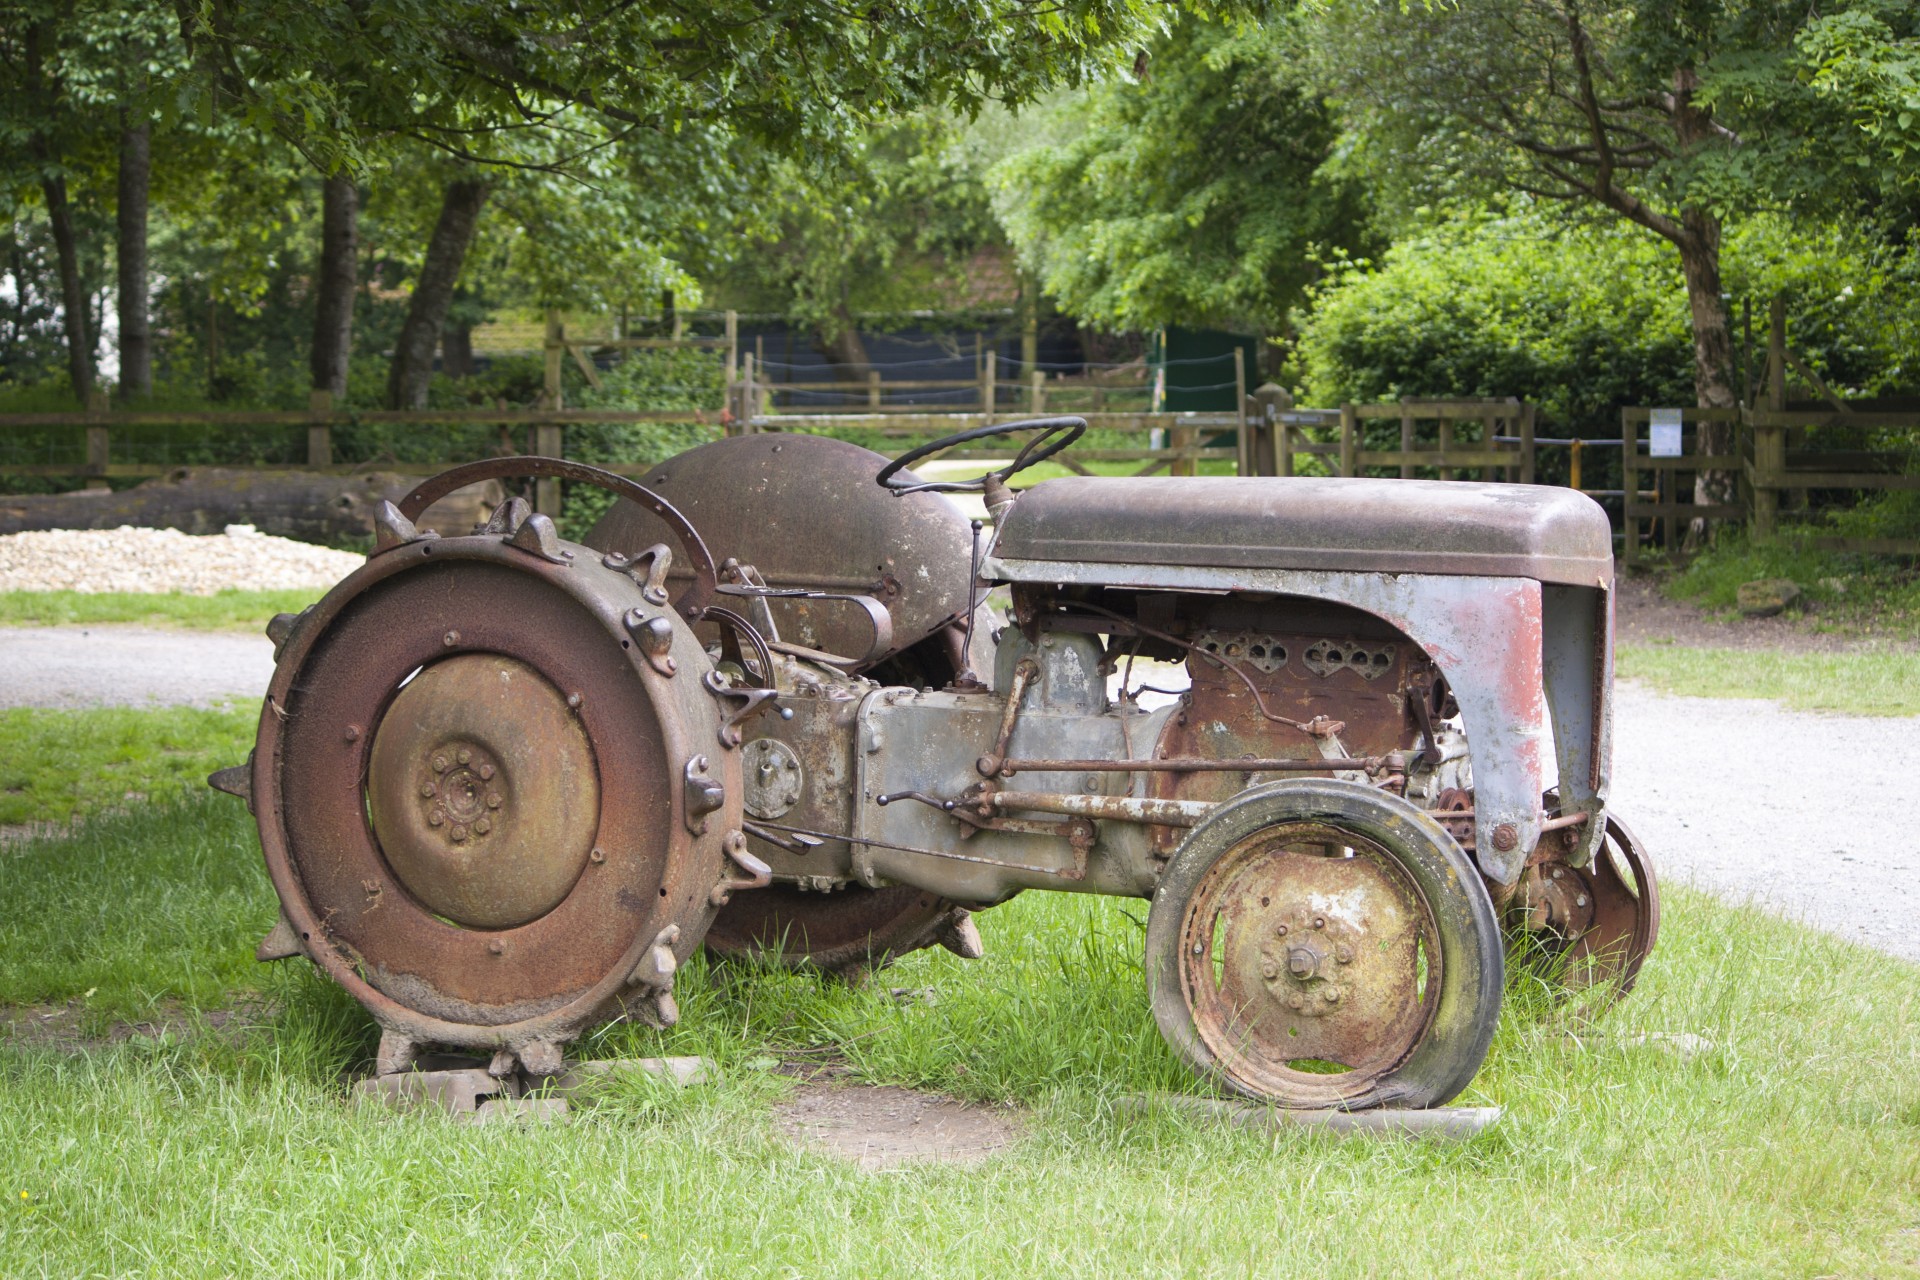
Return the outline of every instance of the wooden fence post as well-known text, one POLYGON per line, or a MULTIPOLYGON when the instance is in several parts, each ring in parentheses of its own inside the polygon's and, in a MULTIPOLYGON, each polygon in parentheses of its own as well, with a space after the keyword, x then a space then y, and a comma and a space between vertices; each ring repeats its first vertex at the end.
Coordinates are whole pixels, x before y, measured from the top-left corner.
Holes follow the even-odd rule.
POLYGON ((1276 475, 1290 477, 1294 474, 1293 462, 1294 448, 1294 426, 1282 418, 1275 427, 1276 441, 1276 475))
POLYGON ((1196 461, 1189 455, 1196 442, 1197 428, 1177 426, 1168 431, 1169 446, 1174 456, 1169 467, 1169 475, 1189 477, 1196 475, 1196 461))
POLYGON ((106 489, 110 487, 106 477, 110 454, 110 430, 105 421, 110 411, 110 398, 106 391, 97 388, 89 393, 85 402, 85 412, 90 419, 99 419, 99 425, 89 424, 86 428, 86 473, 88 477, 86 489, 106 489))
MULTIPOLYGON (((1753 428, 1754 475, 1752 481, 1752 535, 1757 538, 1768 538, 1776 533, 1780 496, 1776 487, 1782 477, 1777 473, 1785 469, 1785 439, 1780 428, 1755 424, 1753 428)), ((1784 412, 1786 404, 1785 377, 1787 363, 1784 296, 1777 294, 1770 301, 1767 380, 1767 410, 1772 413, 1784 412)))
POLYGON ((1236 475, 1246 476, 1256 473, 1252 463, 1254 452, 1249 436, 1249 426, 1244 351, 1236 341, 1233 349, 1237 454, 1236 465, 1236 475))
MULTIPOLYGON (((1536 406, 1531 402, 1523 402, 1519 408, 1521 445, 1520 482, 1524 484, 1536 484, 1536 406)), ((1580 443, 1576 438, 1572 447, 1574 488, 1579 488, 1578 477, 1580 443)))
POLYGON ((1341 433, 1340 442, 1340 475, 1354 478, 1358 473, 1359 432, 1356 406, 1350 403, 1343 403, 1340 408, 1341 433))
POLYGON ((729 309, 725 313, 725 327, 724 331, 727 353, 726 380, 730 384, 737 380, 739 366, 738 319, 736 310, 729 309))
POLYGON ((324 389, 312 389, 309 396, 309 412, 314 420, 307 428, 307 466, 313 468, 326 468, 332 465, 330 417, 333 405, 331 391, 324 389))
POLYGON ((1445 482, 1454 479, 1454 469, 1450 466, 1446 465, 1453 446, 1453 421, 1447 417, 1439 420, 1438 435, 1441 464, 1438 477, 1445 482))
POLYGON ((980 368, 981 373, 980 394, 982 411, 986 416, 986 422, 991 423, 997 408, 997 349, 991 349, 983 352, 980 368))
POLYGON ((1623 539, 1622 560, 1629 568, 1637 562, 1639 546, 1638 517, 1636 511, 1638 504, 1638 434, 1628 409, 1621 410, 1621 427, 1623 539))
MULTIPOLYGON (((1403 397, 1401 404, 1400 433, 1400 449, 1403 455, 1413 451, 1415 429, 1411 407, 1403 397)), ((1403 458, 1398 471, 1401 478, 1411 478, 1413 474, 1412 465, 1403 458)))
POLYGON ((867 386, 867 399, 868 407, 876 409, 880 408, 882 404, 882 391, 881 372, 876 369, 869 369, 866 376, 867 386))
MULTIPOLYGON (((562 359, 566 350, 564 324, 557 309, 549 308, 546 313, 546 327, 543 408, 558 411, 564 408, 564 391, 562 379, 562 359)), ((556 424, 536 424, 532 430, 532 452, 539 456, 561 457, 564 449, 563 428, 556 424)), ((561 484, 556 478, 540 478, 535 481, 535 511, 557 520, 561 514, 561 484)))
POLYGON ((1039 368, 1032 368, 1029 374, 1029 413, 1034 416, 1038 416, 1045 412, 1045 375, 1039 368))

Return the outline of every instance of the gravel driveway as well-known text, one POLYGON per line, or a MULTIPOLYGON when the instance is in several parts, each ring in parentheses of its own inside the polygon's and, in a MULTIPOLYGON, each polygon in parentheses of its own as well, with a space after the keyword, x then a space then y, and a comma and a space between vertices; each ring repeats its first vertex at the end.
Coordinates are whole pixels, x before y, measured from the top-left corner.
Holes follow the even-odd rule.
MULTIPOLYGON (((1920 739, 1920 718, 1867 719, 1794 712, 1764 701, 1673 697, 1623 682, 1617 693, 1614 806, 1651 850, 1663 880, 1691 882, 1732 900, 1753 899, 1780 914, 1920 962, 1920 841, 1905 833, 1905 791, 1887 783, 1877 762, 1900 760, 1920 739)), ((0 629, 0 706, 67 707, 106 705, 205 704, 227 698, 253 701, 263 694, 272 672, 271 644, 263 637, 115 627, 0 629)))

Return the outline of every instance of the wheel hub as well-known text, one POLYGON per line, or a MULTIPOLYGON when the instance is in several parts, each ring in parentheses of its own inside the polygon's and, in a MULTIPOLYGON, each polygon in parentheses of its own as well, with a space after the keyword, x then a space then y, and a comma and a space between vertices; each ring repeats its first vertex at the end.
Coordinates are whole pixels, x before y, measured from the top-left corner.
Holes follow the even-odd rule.
POLYGON ((383 856, 403 886, 433 913, 467 928, 500 929, 525 924, 544 915, 564 900, 589 859, 600 808, 600 785, 591 747, 566 695, 524 662, 496 653, 468 653, 430 665, 397 692, 374 738, 367 781, 368 815, 383 856))

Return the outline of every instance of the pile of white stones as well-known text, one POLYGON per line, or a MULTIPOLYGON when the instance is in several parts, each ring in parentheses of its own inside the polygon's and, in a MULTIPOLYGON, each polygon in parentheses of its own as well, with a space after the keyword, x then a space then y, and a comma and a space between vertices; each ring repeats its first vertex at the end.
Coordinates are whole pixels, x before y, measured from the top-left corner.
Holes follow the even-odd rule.
POLYGON ((249 525, 229 525, 222 535, 192 536, 175 530, 126 527, 110 530, 60 530, 25 532, 0 536, 0 590, 212 594, 225 589, 254 590, 326 589, 365 561, 361 555, 261 534, 249 525))

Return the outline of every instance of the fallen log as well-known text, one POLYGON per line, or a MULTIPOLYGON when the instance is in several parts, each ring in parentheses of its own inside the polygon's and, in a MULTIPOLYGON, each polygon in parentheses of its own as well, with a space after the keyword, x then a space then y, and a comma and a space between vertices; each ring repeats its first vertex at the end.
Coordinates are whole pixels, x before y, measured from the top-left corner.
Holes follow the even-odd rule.
MULTIPOLYGON (((270 471, 217 468, 183 468, 123 491, 87 490, 52 495, 0 495, 0 534, 53 529, 108 529, 126 526, 175 529, 194 535, 219 534, 230 524, 250 524, 263 533, 318 543, 349 544, 372 535, 372 515, 382 499, 397 503, 420 479, 386 471, 344 475, 292 470, 270 471)), ((458 492, 434 504, 418 524, 447 536, 470 533, 506 495, 499 481, 489 481, 458 492)))

